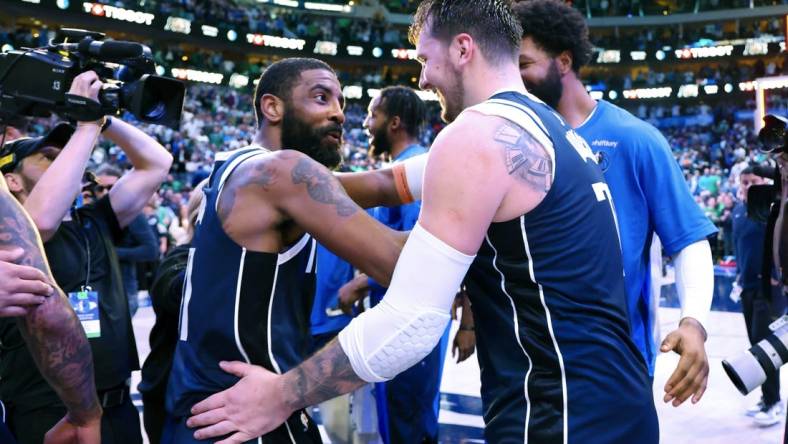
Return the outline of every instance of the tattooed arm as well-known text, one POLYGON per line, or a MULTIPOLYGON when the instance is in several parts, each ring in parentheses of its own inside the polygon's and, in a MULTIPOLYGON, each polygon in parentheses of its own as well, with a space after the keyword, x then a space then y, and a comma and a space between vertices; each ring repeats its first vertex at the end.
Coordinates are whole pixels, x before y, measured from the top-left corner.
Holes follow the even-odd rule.
MULTIPOLYGON (((31 221, 17 201, 6 190, 0 190, 0 250, 22 249, 24 253, 17 263, 36 268, 45 274, 46 278, 55 289, 55 293, 39 305, 28 309, 26 315, 18 318, 18 326, 41 373, 57 393, 68 409, 67 417, 59 424, 60 432, 66 433, 75 442, 98 443, 101 409, 97 397, 94 382, 92 356, 88 341, 80 324, 63 293, 55 284, 45 257, 38 233, 31 221)), ((49 438, 47 442, 58 442, 49 438)))
MULTIPOLYGON (((517 187, 516 203, 521 207, 506 211, 520 211, 519 216, 536 206, 545 196, 551 183, 545 179, 545 171, 551 174, 552 162, 541 165, 550 158, 544 148, 530 137, 500 138, 496 136, 506 125, 502 119, 476 116, 462 123, 466 117, 462 116, 455 123, 440 134, 433 145, 424 178, 423 198, 419 226, 443 244, 443 250, 452 249, 456 253, 475 255, 492 220, 508 220, 512 218, 503 209, 510 191, 517 187), (527 161, 518 161, 517 153, 529 153, 527 161)), ((193 417, 188 420, 189 427, 203 427, 194 433, 197 440, 232 434, 218 444, 241 443, 270 431, 281 424, 293 412, 350 391, 364 384, 350 361, 351 352, 347 352, 338 341, 334 341, 306 361, 283 375, 276 375, 261 368, 238 362, 219 364, 223 369, 241 378, 236 386, 212 396, 192 408, 193 417)), ((429 263, 428 258, 437 256, 434 252, 415 248, 409 253, 410 243, 405 248, 392 283, 382 303, 367 311, 346 329, 350 329, 364 317, 385 313, 388 307, 410 304, 416 307, 416 316, 425 312, 423 299, 428 299, 431 307, 445 306, 448 312, 462 276, 455 285, 442 275, 441 282, 431 277, 429 267, 412 272, 415 264, 429 263), (406 282, 415 278, 441 290, 435 294, 406 294, 393 290, 408 287, 406 282), (400 266, 409 271, 400 272, 400 266)), ((367 339, 398 335, 397 331, 366 322, 355 336, 367 339)), ((404 313, 405 317, 414 316, 414 311, 404 313)))
MULTIPOLYGON (((516 199, 520 206, 518 216, 533 208, 544 198, 551 185, 552 162, 546 150, 526 132, 499 118, 477 118, 469 125, 465 122, 441 133, 433 145, 425 173, 422 208, 418 224, 449 247, 467 255, 473 255, 478 251, 491 222, 497 218, 507 196, 513 185, 526 191, 516 199), (480 130, 480 122, 487 125, 488 131, 480 130)), ((348 392, 364 384, 354 370, 346 353, 338 341, 333 341, 317 354, 284 375, 278 380, 285 407, 289 412, 312 405, 348 392)), ((395 306, 398 301, 413 300, 395 291, 399 283, 420 277, 398 271, 410 269, 401 262, 425 263, 420 258, 408 257, 403 253, 396 276, 383 300, 395 306)), ((445 302, 433 304, 450 307, 459 286, 445 285, 445 302)), ((368 335, 360 334, 369 341, 374 333, 367 328, 368 335)), ((422 298, 434 300, 440 296, 424 294, 422 298)), ((374 307, 362 316, 368 316, 380 308, 374 307)))
MULTIPOLYGON (((474 255, 478 250, 490 225, 504 208, 507 196, 512 188, 522 193, 515 199, 520 207, 516 209, 518 216, 535 207, 550 189, 553 164, 545 148, 523 130, 500 118, 472 117, 470 123, 466 117, 455 126, 443 131, 433 144, 424 177, 422 209, 418 224, 445 245, 467 255, 474 255)), ((352 390, 363 384, 355 372, 345 351, 338 341, 334 341, 311 358, 282 376, 280 382, 285 406, 291 411, 321 402, 352 390)), ((406 256, 407 247, 397 267, 398 271, 384 299, 394 306, 399 301, 413 301, 396 290, 402 281, 420 279, 414 273, 400 272, 409 268, 402 262, 425 263, 426 251, 420 257, 406 256)), ((458 286, 444 285, 444 303, 438 302, 431 305, 451 307, 458 286)), ((374 332, 371 328, 358 335, 371 342, 374 332)), ((437 294, 423 294, 420 298, 434 301, 441 297, 437 294)), ((361 315, 368 316, 381 307, 375 307, 361 315)), ((380 328, 381 323, 369 323, 366 325, 380 328)), ((511 218, 504 212, 504 221, 511 218)))
POLYGON ((274 230, 283 222, 292 221, 328 248, 380 282, 388 284, 404 241, 402 234, 388 228, 372 218, 351 200, 338 181, 325 167, 303 154, 295 151, 282 151, 246 160, 227 180, 219 200, 219 215, 225 229, 232 238, 246 247, 243 238, 258 239, 265 232, 274 230))
MULTIPOLYGON (((51 295, 53 291, 52 287, 47 284, 47 279, 43 272, 36 268, 17 264, 24 254, 24 250, 17 248, 7 250, 0 249, 0 317, 14 317, 26 315, 31 307, 39 305, 45 301, 47 296, 51 295)), ((0 193, 8 193, 4 178, 0 177, 0 193)))
POLYGON ((352 391, 366 384, 354 372, 347 357, 335 338, 322 350, 294 369, 283 375, 274 374, 260 367, 240 362, 220 362, 220 368, 242 379, 235 386, 208 398, 192 408, 193 416, 186 422, 189 427, 204 427, 193 433, 196 439, 201 440, 232 435, 216 444, 239 444, 263 435, 281 425, 294 411, 352 391))

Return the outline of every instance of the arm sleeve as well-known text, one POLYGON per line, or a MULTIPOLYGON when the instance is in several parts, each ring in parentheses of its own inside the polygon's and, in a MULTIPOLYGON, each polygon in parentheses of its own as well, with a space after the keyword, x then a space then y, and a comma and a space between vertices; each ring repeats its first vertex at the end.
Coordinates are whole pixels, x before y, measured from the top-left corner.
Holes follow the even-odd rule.
POLYGON ((424 174, 428 158, 428 153, 424 153, 407 159, 393 166, 393 173, 395 182, 395 186, 402 202, 409 203, 421 200, 424 174))
POLYGON ((689 245, 704 239, 718 230, 703 213, 692 197, 678 164, 673 157, 666 139, 653 127, 649 126, 640 132, 634 146, 638 169, 638 178, 648 205, 650 219, 668 254, 671 257, 689 245))
POLYGON ((431 352, 440 339, 450 319, 449 313, 457 290, 474 258, 458 251, 431 234, 417 224, 411 233, 398 260, 388 292, 379 304, 354 319, 351 324, 339 333, 339 342, 355 373, 366 382, 378 382, 388 380, 417 363, 431 352))
POLYGON ((674 259, 676 274, 676 287, 681 305, 681 318, 690 317, 694 318, 704 326, 709 314, 713 296, 714 278, 712 255, 708 241, 702 240, 686 247, 677 254, 674 259))

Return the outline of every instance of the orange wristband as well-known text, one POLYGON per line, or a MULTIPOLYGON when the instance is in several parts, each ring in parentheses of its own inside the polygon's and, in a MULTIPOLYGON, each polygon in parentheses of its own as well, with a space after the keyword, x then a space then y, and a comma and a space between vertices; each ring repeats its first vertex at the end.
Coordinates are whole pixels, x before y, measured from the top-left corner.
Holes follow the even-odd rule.
POLYGON ((409 189, 404 165, 400 164, 397 164, 392 167, 392 172, 394 179, 395 189, 402 204, 408 204, 414 202, 415 200, 409 189))

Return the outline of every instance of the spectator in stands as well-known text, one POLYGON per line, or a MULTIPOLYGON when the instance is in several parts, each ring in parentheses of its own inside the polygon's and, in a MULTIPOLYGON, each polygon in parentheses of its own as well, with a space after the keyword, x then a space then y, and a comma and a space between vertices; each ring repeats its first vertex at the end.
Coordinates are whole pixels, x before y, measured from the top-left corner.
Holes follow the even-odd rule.
POLYGON ((720 196, 720 203, 722 207, 722 210, 719 221, 720 235, 723 242, 721 257, 729 256, 734 254, 734 245, 732 231, 732 215, 735 204, 734 198, 730 193, 726 192, 720 196))
MULTIPOLYGON (((705 191, 709 192, 711 196, 715 196, 718 194, 721 183, 721 180, 718 174, 716 174, 716 170, 712 170, 711 168, 705 168, 702 175, 699 179, 698 184, 700 191, 705 191)), ((713 203, 716 205, 716 202, 713 203)))

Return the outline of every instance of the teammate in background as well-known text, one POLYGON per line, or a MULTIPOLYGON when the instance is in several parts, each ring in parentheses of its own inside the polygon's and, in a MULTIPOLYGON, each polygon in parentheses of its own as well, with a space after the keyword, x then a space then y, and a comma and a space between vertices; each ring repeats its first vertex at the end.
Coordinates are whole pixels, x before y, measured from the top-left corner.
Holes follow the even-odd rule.
POLYGON ((704 216, 690 194, 683 176, 666 140, 657 129, 615 105, 590 97, 579 77, 579 69, 590 60, 591 46, 584 17, 575 9, 560 0, 534 0, 516 4, 513 8, 524 30, 519 59, 520 73, 527 89, 559 112, 569 125, 588 142, 598 159, 613 198, 622 247, 629 315, 632 337, 646 361, 652 379, 657 353, 672 350, 681 355, 678 365, 664 387, 664 401, 677 406, 691 397, 693 403, 698 402, 705 391, 709 369, 704 345, 706 332, 703 326, 708 316, 713 294, 713 266, 710 247, 706 238, 717 231, 713 224, 704 216), (676 271, 676 285, 682 308, 679 328, 669 333, 658 347, 654 336, 656 307, 651 299, 648 254, 654 233, 659 236, 667 254, 672 256, 676 271))
POLYGON ((0 275, 3 289, 0 295, 3 316, 16 316, 19 329, 38 369, 66 407, 68 414, 45 435, 44 444, 99 444, 102 410, 97 397, 93 376, 93 362, 88 341, 75 313, 71 308, 63 292, 57 286, 49 268, 37 230, 23 208, 9 192, 4 179, 0 177, 0 257, 3 261, 0 275))
MULTIPOLYGON (((303 362, 310 351, 309 323, 313 299, 316 240, 377 280, 388 284, 405 237, 378 223, 353 202, 327 168, 339 166, 344 100, 335 72, 326 64, 316 59, 293 58, 280 61, 267 68, 258 82, 254 103, 259 129, 253 145, 233 152, 220 153, 204 191, 205 199, 197 224, 187 269, 178 341, 167 389, 167 417, 162 442, 182 444, 195 441, 185 423, 193 405, 237 382, 238 377, 224 372, 218 363, 225 359, 261 365, 280 374, 303 362)), ((317 428, 302 409, 290 412, 262 439, 266 442, 321 442, 317 428)))
POLYGON ((491 442, 658 443, 659 432, 646 365, 630 336, 620 248, 609 192, 591 149, 545 105, 526 92, 516 65, 522 31, 506 0, 426 0, 418 7, 410 33, 422 66, 420 87, 438 92, 447 126, 432 145, 423 178, 422 212, 402 251, 386 295, 378 305, 353 320, 334 342, 283 376, 238 363, 223 364, 224 368, 243 378, 233 387, 194 406, 189 423, 198 439, 228 436, 219 443, 241 443, 276 428, 294 411, 347 392, 369 382, 389 380, 425 357, 440 339, 450 317, 449 311, 465 275, 474 310, 481 372, 486 441, 491 442))
MULTIPOLYGON (((375 393, 379 432, 384 443, 437 443, 440 385, 449 332, 447 328, 438 345, 419 363, 389 381, 375 384, 375 393)), ((402 86, 385 87, 369 104, 368 113, 363 125, 369 135, 370 155, 382 157, 384 161, 396 164, 428 152, 417 140, 426 121, 426 106, 412 89, 402 86)), ((371 306, 377 305, 388 289, 363 273, 340 289, 341 303, 345 311, 369 293, 371 306)), ((421 206, 419 201, 408 204, 392 207, 378 207, 373 210, 373 217, 390 228, 399 231, 410 231, 417 221, 421 206)))

